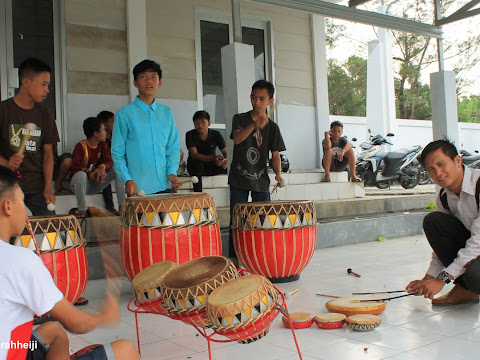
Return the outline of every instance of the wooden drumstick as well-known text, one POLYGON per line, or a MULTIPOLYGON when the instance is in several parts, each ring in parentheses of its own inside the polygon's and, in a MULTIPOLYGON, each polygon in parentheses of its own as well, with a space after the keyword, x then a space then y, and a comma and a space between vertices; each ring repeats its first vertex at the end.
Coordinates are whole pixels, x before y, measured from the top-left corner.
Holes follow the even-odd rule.
POLYGON ((356 277, 361 277, 361 275, 357 273, 353 272, 354 271, 350 268, 348 268, 347 271, 347 273, 356 277))
POLYGON ((18 152, 19 154, 23 154, 26 148, 26 144, 31 137, 32 135, 32 131, 36 129, 36 125, 33 123, 26 123, 23 127, 27 130, 25 135, 23 136, 22 141, 19 148, 18 152))
POLYGON ((338 298, 342 298, 342 296, 338 296, 329 294, 316 293, 316 295, 325 297, 338 298))
POLYGON ((193 176, 188 180, 184 180, 180 182, 181 185, 186 184, 191 182, 191 183, 195 184, 199 182, 199 180, 197 176, 193 176))

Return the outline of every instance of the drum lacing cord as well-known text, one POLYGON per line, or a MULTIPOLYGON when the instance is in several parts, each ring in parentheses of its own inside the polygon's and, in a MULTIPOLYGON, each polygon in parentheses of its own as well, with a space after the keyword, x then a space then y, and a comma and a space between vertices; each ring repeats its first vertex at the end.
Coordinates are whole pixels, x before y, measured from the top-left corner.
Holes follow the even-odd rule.
MULTIPOLYGON (((276 310, 281 311, 278 307, 278 306, 282 307, 281 306, 277 304, 277 306, 274 305, 258 316, 250 319, 246 321, 239 324, 234 324, 227 326, 212 326, 213 329, 222 331, 225 330, 235 330, 239 328, 243 328, 255 321, 259 321, 257 320, 262 319, 266 316, 269 315, 271 311, 276 310)), ((272 322, 273 321, 275 317, 274 316, 270 322, 272 322)))
POLYGON ((40 252, 35 238, 31 224, 28 216, 26 216, 26 221, 27 227, 34 244, 35 248, 35 252, 36 252, 38 256, 40 256, 40 252))

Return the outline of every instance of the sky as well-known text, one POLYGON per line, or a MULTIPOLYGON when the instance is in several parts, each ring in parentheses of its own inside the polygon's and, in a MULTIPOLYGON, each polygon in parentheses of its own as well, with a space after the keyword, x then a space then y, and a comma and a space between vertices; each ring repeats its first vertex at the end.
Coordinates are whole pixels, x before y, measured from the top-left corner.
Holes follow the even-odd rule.
MULTIPOLYGON (((327 50, 327 57, 336 59, 340 64, 347 59, 350 55, 356 55, 366 59, 368 56, 368 41, 376 39, 375 27, 334 19, 333 20, 335 24, 341 24, 346 26, 346 30, 338 41, 333 49, 327 50)), ((445 40, 454 43, 458 42, 466 38, 466 34, 470 32, 473 35, 480 35, 480 14, 473 17, 461 20, 444 26, 443 28, 445 40)), ((480 95, 480 77, 480 64, 478 64, 468 72, 463 74, 466 78, 476 80, 469 86, 464 88, 462 95, 480 95)), ((429 83, 429 73, 438 71, 438 62, 435 62, 423 71, 422 76, 422 83, 429 83)), ((445 70, 452 70, 455 64, 458 60, 458 56, 450 59, 445 59, 445 70)), ((480 58, 480 49, 478 56, 480 58)), ((434 48, 436 52, 436 44, 434 48)))

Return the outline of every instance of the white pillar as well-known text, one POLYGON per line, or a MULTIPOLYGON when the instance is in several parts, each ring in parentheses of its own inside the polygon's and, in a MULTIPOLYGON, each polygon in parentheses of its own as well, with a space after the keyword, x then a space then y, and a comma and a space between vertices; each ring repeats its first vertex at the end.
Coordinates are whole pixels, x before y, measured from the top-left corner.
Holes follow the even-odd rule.
POLYGON ((235 114, 251 110, 250 95, 252 86, 255 81, 254 51, 252 45, 243 44, 234 42, 226 46, 221 49, 222 67, 222 75, 224 99, 225 116, 226 138, 228 157, 228 169, 230 169, 231 162, 233 154, 233 140, 229 139, 232 129, 232 118, 235 114))
POLYGON ((455 73, 451 71, 440 71, 430 74, 431 101, 432 115, 433 139, 436 140, 443 138, 445 136, 455 143, 458 149, 459 145, 458 118, 455 73))
POLYGON ((126 5, 127 35, 128 57, 129 93, 131 101, 133 101, 138 93, 137 90, 133 84, 134 81, 132 71, 134 66, 141 61, 147 58, 147 42, 146 19, 146 7, 145 0, 127 0, 126 5))
POLYGON ((369 48, 369 54, 367 62, 367 104, 366 108, 367 124, 367 128, 370 128, 374 134, 378 133, 384 135, 389 132, 396 133, 396 127, 395 100, 394 88, 393 65, 390 33, 386 29, 378 28, 379 39, 368 42, 369 48))
POLYGON ((312 14, 311 18, 312 36, 312 45, 314 78, 315 111, 317 130, 317 157, 316 161, 318 168, 321 168, 323 154, 322 145, 322 141, 324 138, 324 132, 329 130, 330 125, 329 110, 328 87, 328 71, 326 51, 325 32, 325 24, 324 17, 318 15, 312 14))

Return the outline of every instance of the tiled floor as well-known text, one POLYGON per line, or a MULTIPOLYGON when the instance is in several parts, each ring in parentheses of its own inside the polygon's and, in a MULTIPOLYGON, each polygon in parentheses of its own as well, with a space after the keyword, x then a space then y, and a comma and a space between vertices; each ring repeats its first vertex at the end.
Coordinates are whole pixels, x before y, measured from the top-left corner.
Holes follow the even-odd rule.
MULTIPOLYGON (((480 327, 479 304, 432 308, 430 301, 423 298, 407 297, 390 301, 386 309, 381 315, 383 322, 375 331, 365 333, 354 332, 345 326, 336 330, 321 330, 314 325, 310 328, 296 331, 304 360, 325 359, 341 360, 374 359, 409 360, 418 359, 454 360, 461 359, 478 359, 480 355, 480 327)), ((305 311, 314 314, 326 311, 324 304, 330 299, 314 295, 319 292, 347 296, 353 292, 403 289, 409 281, 423 276, 429 262, 430 250, 423 235, 404 238, 317 250, 311 262, 303 272, 299 281, 277 286, 283 291, 300 290, 287 301, 290 312, 305 311), (346 274, 347 267, 363 275, 359 278, 346 274)), ((207 343, 192 327, 159 315, 141 314, 139 318, 142 359, 184 359, 201 360, 208 359, 207 343)), ((242 360, 247 359, 283 360, 298 359, 291 333, 282 325, 281 316, 277 316, 269 332, 263 339, 247 345, 235 343, 212 343, 212 359, 242 360)), ((85 295, 90 301, 87 310, 92 312, 99 306, 106 287, 112 286, 120 288, 121 323, 117 328, 99 329, 84 335, 70 335, 71 345, 74 351, 91 343, 109 342, 119 338, 127 338, 136 343, 135 319, 133 314, 125 308, 131 297, 129 281, 122 277, 115 282, 104 280, 89 281, 85 295)))

